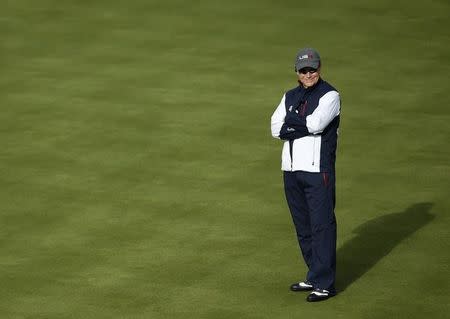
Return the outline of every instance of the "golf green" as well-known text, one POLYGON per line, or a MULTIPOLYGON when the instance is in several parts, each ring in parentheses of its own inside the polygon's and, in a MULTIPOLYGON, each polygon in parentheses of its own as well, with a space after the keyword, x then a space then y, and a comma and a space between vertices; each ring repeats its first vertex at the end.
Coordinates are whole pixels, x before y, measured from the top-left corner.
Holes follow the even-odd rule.
POLYGON ((357 0, 330 1, 212 0, 185 1, 177 0, 62 0, 4 0, 0 5, 0 244, 0 319, 124 318, 262 318, 273 319, 298 318, 444 318, 450 310, 450 216, 450 116, 449 105, 450 41, 449 2, 444 0, 417 1, 357 0), (322 54, 322 77, 339 89, 343 101, 337 160, 338 296, 319 304, 306 303, 306 294, 289 292, 290 284, 306 275, 284 196, 280 166, 281 142, 270 136, 270 118, 285 91, 297 85, 293 64, 298 48, 312 46, 322 54))

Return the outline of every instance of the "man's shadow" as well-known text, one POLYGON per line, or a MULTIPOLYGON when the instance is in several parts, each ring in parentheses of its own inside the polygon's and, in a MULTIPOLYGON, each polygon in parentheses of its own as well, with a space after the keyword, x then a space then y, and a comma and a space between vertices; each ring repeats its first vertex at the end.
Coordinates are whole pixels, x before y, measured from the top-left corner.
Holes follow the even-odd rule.
POLYGON ((434 204, 425 202, 412 205, 402 212, 389 214, 370 220, 363 224, 357 227, 354 231, 357 235, 337 250, 337 278, 336 286, 341 291, 345 290, 350 284, 354 282, 362 276, 375 265, 380 260, 391 252, 395 246, 432 220, 436 217, 429 212, 434 204))

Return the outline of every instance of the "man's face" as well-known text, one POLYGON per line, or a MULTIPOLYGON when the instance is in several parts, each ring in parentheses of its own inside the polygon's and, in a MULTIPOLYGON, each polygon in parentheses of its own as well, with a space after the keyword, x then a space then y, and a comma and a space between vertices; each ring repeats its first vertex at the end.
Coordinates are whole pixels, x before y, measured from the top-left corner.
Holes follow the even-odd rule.
POLYGON ((300 69, 302 70, 297 71, 298 78, 300 82, 304 88, 308 88, 314 86, 318 81, 320 77, 320 67, 319 69, 315 69, 308 67, 304 68, 300 69))

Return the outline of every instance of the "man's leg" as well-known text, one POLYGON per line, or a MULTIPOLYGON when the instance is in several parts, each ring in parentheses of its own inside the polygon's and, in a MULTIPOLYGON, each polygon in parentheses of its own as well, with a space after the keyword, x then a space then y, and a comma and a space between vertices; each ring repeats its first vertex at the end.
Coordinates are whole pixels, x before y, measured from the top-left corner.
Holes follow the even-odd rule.
POLYGON ((325 289, 335 293, 336 253, 336 221, 334 212, 335 200, 334 191, 335 193, 335 178, 333 173, 303 173, 304 181, 307 185, 305 189, 306 200, 309 208, 312 233, 311 251, 312 253, 310 269, 307 279, 314 283, 314 288, 325 289))
POLYGON ((290 210, 293 222, 295 226, 299 245, 304 259, 307 266, 310 267, 312 255, 312 248, 311 244, 312 240, 311 227, 305 195, 302 184, 298 177, 300 172, 288 172, 284 171, 284 186, 286 199, 290 210))

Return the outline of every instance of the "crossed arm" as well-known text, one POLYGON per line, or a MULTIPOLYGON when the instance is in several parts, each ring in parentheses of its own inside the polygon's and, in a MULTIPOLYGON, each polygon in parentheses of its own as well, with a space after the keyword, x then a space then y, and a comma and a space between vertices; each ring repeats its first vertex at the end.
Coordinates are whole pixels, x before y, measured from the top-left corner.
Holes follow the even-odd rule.
POLYGON ((291 140, 314 134, 314 135, 321 134, 328 125, 340 112, 340 100, 339 93, 335 91, 330 91, 320 98, 318 106, 313 113, 305 118, 299 116, 295 109, 286 112, 285 101, 285 94, 271 118, 271 127, 272 137, 284 140, 291 140))

